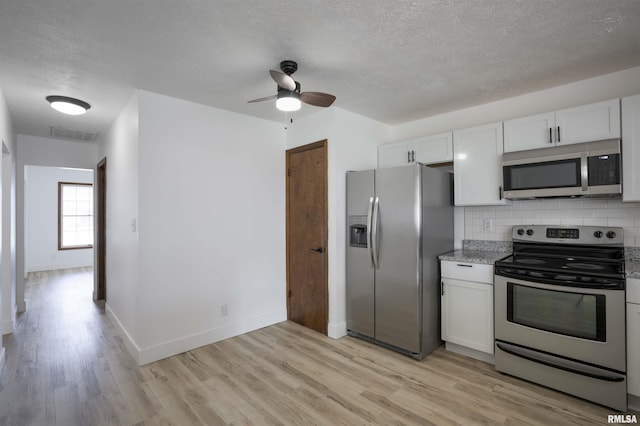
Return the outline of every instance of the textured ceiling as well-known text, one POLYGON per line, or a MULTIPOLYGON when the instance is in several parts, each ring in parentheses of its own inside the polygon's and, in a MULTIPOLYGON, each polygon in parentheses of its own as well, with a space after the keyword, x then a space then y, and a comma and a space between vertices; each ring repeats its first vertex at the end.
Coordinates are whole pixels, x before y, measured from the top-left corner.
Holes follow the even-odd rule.
MULTIPOLYGON (((250 104, 245 101, 275 94, 276 86, 267 73, 285 59, 297 60, 299 67, 294 76, 306 91, 322 91, 337 95, 336 106, 392 125, 640 65, 640 0, 398 0, 240 0, 0 0, 0 84, 19 133, 48 136, 52 125, 103 133, 115 119, 136 88, 143 89, 270 120, 284 121, 284 114, 275 109, 274 101, 250 104), (93 104, 88 115, 68 118, 50 109, 43 98, 51 93, 76 97, 93 104)), ((319 108, 305 105, 293 118, 316 112, 319 108)))

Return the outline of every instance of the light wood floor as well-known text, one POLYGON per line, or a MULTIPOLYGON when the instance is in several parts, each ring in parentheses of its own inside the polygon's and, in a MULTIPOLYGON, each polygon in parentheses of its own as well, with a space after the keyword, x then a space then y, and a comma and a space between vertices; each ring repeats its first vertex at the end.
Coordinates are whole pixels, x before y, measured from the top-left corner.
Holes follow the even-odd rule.
POLYGON ((141 367, 136 366, 104 312, 91 301, 93 273, 88 268, 62 272, 31 274, 26 289, 29 310, 19 316, 15 333, 5 338, 6 364, 0 376, 0 425, 175 425, 264 424, 309 425, 424 424, 573 425, 606 424, 611 410, 495 372, 490 365, 439 349, 421 362, 351 337, 334 340, 289 322, 285 322, 141 367))

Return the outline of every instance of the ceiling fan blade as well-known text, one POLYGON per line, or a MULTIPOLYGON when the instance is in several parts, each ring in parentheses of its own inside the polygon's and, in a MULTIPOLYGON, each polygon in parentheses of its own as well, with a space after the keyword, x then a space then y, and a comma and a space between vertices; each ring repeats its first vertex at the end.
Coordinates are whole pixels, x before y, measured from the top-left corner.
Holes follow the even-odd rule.
POLYGON ((336 97, 332 95, 326 93, 318 92, 304 92, 300 94, 300 100, 308 104, 321 107, 327 107, 331 105, 336 99, 336 97))
POLYGON ((270 96, 264 97, 248 101, 246 102, 248 103, 252 103, 265 101, 269 100, 274 99, 278 96, 276 95, 272 95, 270 96))
POLYGON ((294 79, 288 75, 278 71, 270 70, 270 74, 273 80, 277 83, 279 87, 293 92, 296 88, 296 84, 294 79))

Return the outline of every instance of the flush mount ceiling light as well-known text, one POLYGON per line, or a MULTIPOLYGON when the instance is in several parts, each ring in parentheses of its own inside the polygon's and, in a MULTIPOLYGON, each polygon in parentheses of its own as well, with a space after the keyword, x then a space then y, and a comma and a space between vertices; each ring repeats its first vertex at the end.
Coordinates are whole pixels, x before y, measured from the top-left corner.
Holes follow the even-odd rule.
POLYGON ((277 109, 287 112, 296 111, 301 108, 300 94, 295 91, 279 90, 277 96, 276 105, 277 109))
POLYGON ((80 115, 85 113, 91 108, 90 104, 81 100, 69 97, 63 96, 47 96, 46 99, 54 109, 65 114, 72 115, 80 115))

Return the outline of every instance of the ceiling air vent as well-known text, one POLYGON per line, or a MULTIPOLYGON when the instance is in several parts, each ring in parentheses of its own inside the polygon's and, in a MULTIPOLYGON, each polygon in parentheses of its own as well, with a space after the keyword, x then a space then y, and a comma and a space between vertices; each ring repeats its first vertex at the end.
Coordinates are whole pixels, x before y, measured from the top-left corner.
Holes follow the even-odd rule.
POLYGON ((99 132, 84 131, 71 129, 59 126, 51 126, 51 136, 57 138, 79 141, 88 142, 95 142, 99 135, 99 132))

